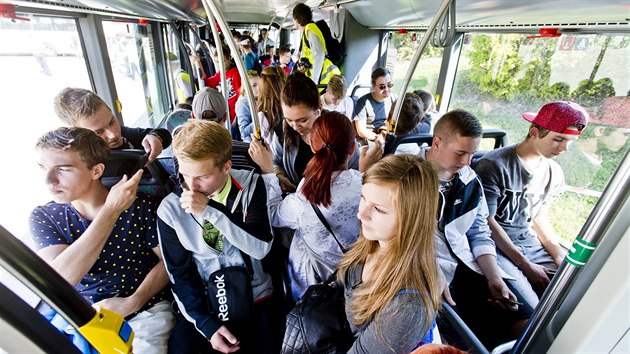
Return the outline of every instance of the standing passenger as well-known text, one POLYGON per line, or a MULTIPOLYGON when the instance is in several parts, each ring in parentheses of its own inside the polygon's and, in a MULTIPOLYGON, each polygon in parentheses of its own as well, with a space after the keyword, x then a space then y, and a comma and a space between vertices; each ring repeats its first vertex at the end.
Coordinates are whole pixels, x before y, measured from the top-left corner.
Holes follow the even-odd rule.
MULTIPOLYGON (((510 273, 510 269, 518 273, 523 272, 540 296, 548 284, 552 275, 563 260, 564 253, 558 241, 559 239, 548 219, 548 210, 554 199, 563 192, 564 184, 564 177, 562 169, 553 159, 566 151, 571 143, 577 140, 588 122, 588 113, 576 103, 559 101, 544 105, 538 113, 526 113, 522 116, 531 123, 527 137, 521 143, 489 152, 478 163, 475 169, 481 177, 490 212, 488 222, 498 248, 507 258, 499 257, 500 265, 510 273)), ((537 304, 537 298, 532 303, 537 304)))
POLYGON ((282 129, 283 113, 281 103, 281 93, 286 81, 286 77, 284 71, 278 67, 270 67, 264 69, 261 76, 259 90, 259 96, 257 100, 257 107, 259 123, 261 128, 261 137, 270 145, 275 134, 282 136, 282 129))
POLYGON ((361 235, 358 241, 345 256, 339 267, 339 276, 345 285, 346 308, 347 317, 356 339, 348 353, 409 353, 420 344, 434 321, 441 302, 434 243, 435 213, 438 203, 438 180, 434 168, 428 163, 412 155, 388 156, 372 166, 364 175, 358 217, 361 222, 361 235))
POLYGON ((96 94, 88 90, 77 88, 65 88, 54 98, 54 109, 59 118, 68 126, 85 128, 93 131, 106 142, 110 149, 143 149, 150 154, 148 162, 154 161, 171 142, 171 136, 167 129, 156 129, 134 128, 125 126, 121 127, 119 122, 105 102, 96 94))
POLYGON ((232 139, 226 129, 213 122, 193 120, 183 125, 174 139, 173 152, 178 161, 180 175, 184 182, 181 196, 172 193, 165 198, 158 208, 158 230, 167 271, 178 306, 183 316, 179 318, 169 342, 169 353, 195 353, 212 349, 225 353, 235 352, 242 348, 244 352, 274 353, 272 336, 268 320, 269 299, 272 293, 271 277, 262 270, 261 261, 271 249, 272 236, 268 218, 264 182, 253 171, 231 170, 232 139), (244 311, 238 319, 233 317, 240 311, 244 311), (210 293, 211 289, 217 290, 215 296, 210 293), (220 297, 222 288, 227 295, 220 297))
POLYGON ((300 47, 300 55, 302 59, 306 59, 312 67, 306 70, 307 76, 317 85, 321 84, 323 85, 327 84, 333 75, 341 75, 340 71, 326 56, 327 50, 325 41, 321 31, 313 21, 313 15, 310 7, 302 3, 298 3, 293 10, 293 19, 295 28, 303 32, 300 47))
POLYGON ((175 322, 165 288, 168 282, 158 243, 156 224, 156 205, 149 195, 136 192, 142 173, 142 169, 128 179, 127 175, 109 190, 100 183, 109 151, 106 142, 90 130, 82 128, 60 128, 42 135, 36 146, 39 156, 39 164, 45 175, 45 181, 51 192, 53 201, 34 209, 30 218, 31 235, 38 250, 37 254, 44 260, 90 302, 126 317, 135 334, 133 349, 139 353, 166 353, 168 338, 175 322))
MULTIPOLYGON (((245 93, 245 87, 241 86, 239 93, 239 97, 236 103, 235 107, 237 123, 239 128, 240 135, 243 141, 248 143, 251 142, 251 134, 253 131, 254 126, 250 109, 248 97, 245 93)), ((255 102, 252 106, 256 107, 256 101, 258 94, 258 87, 260 83, 260 73, 254 70, 248 70, 246 74, 250 82, 255 102)))
POLYGON ((348 160, 355 150, 355 133, 351 122, 344 116, 337 112, 323 113, 314 123, 310 135, 311 142, 310 147, 314 156, 308 164, 296 192, 282 199, 282 192, 273 168, 271 152, 268 147, 264 147, 255 139, 250 146, 250 154, 262 169, 268 189, 268 201, 272 227, 286 227, 296 230, 291 243, 289 254, 289 269, 293 299, 298 300, 302 297, 308 286, 324 281, 332 275, 343 254, 342 250, 335 238, 342 244, 346 251, 355 240, 359 232, 359 225, 356 216, 360 196, 361 176, 358 171, 348 169, 348 160), (330 234, 315 212, 314 208, 320 208, 322 215, 334 232, 334 236, 330 234))

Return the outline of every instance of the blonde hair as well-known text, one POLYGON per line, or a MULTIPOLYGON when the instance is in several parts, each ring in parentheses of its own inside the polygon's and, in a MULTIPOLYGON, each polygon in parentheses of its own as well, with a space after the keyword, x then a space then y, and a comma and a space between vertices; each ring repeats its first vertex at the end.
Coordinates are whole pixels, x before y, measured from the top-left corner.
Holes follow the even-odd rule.
MULTIPOLYGON (((368 169, 363 177, 363 184, 371 183, 391 187, 394 194, 393 198, 398 220, 396 233, 387 250, 379 260, 379 264, 370 280, 361 284, 354 290, 352 299, 347 305, 353 315, 352 321, 359 326, 372 320, 379 321, 379 315, 394 298, 400 290, 416 290, 420 299, 424 305, 424 318, 429 319, 421 333, 427 333, 441 305, 441 293, 438 282, 434 235, 438 202, 438 176, 430 163, 412 155, 390 155, 379 161, 368 169)), ((346 272, 351 268, 366 262, 368 256, 378 249, 378 241, 372 241, 361 236, 339 264, 339 279, 344 280, 346 272)))
POLYGON ((61 90, 54 99, 54 110, 58 117, 68 126, 76 126, 80 120, 87 119, 95 114, 104 106, 109 108, 105 102, 96 94, 88 90, 80 88, 72 88, 68 87, 61 90))
POLYGON ((263 70, 260 77, 260 81, 258 86, 257 111, 264 113, 271 129, 273 130, 278 121, 283 120, 283 113, 280 100, 282 89, 286 81, 286 75, 284 71, 281 67, 277 66, 275 67, 268 67, 263 70))
POLYGON ((173 140, 173 153, 177 159, 187 159, 195 161, 201 161, 211 159, 216 167, 224 166, 231 158, 232 152, 232 141, 230 133, 224 127, 213 121, 201 120, 188 120, 178 131, 173 140))
POLYGON ((342 99, 346 94, 345 79, 341 74, 332 76, 327 85, 327 91, 331 93, 334 98, 338 99, 342 99))

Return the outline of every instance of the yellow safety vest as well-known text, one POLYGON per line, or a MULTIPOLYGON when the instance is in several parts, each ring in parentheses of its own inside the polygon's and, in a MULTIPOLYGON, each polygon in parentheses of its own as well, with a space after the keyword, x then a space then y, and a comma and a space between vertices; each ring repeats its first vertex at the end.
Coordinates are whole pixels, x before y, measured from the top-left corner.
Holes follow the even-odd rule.
MULTIPOLYGON (((308 43, 308 31, 313 32, 318 37, 322 44, 325 54, 327 54, 327 50, 325 40, 321 32, 315 23, 311 22, 305 26, 304 32, 302 38, 302 56, 308 59, 313 66, 315 64, 314 55, 308 43)), ((338 67, 333 64, 327 57, 325 57, 318 85, 326 85, 334 75, 341 75, 341 72, 338 67)), ((310 69, 304 73, 310 78, 313 76, 310 69)), ((320 88, 319 91, 322 92, 325 88, 320 88)))

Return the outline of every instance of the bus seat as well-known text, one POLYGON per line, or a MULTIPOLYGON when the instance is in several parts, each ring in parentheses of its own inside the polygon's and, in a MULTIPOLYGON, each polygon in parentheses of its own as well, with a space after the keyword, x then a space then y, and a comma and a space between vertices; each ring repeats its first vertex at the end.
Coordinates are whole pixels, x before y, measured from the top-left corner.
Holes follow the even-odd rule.
POLYGON ((356 85, 352 88, 350 96, 352 98, 353 102, 353 106, 356 106, 356 103, 359 97, 360 97, 358 91, 367 91, 364 93, 369 93, 372 86, 368 85, 356 85))
POLYGON ((392 143, 388 141, 386 143, 385 150, 385 154, 394 153, 400 145, 409 144, 416 144, 418 147, 429 146, 431 145, 433 137, 431 134, 425 133, 421 133, 419 134, 405 135, 405 136, 398 138, 392 143))
POLYGON ((183 125, 187 120, 191 118, 192 111, 185 109, 180 109, 172 112, 168 115, 165 121, 164 126, 172 135, 173 131, 176 127, 183 125))
POLYGON ((232 148, 232 159, 231 157, 232 165, 232 169, 236 169, 255 170, 256 173, 261 174, 261 169, 251 158, 248 151, 249 147, 249 143, 244 142, 240 141, 233 141, 232 148))
POLYGON ((454 346, 462 350, 472 353, 488 354, 489 352, 468 326, 466 324, 457 313, 454 308, 449 305, 446 301, 442 301, 442 310, 438 312, 437 325, 441 338, 442 343, 454 346))
MULTIPOLYGON (((145 154, 145 150, 127 149, 112 150, 108 159, 105 164, 105 170, 101 180, 103 185, 110 188, 121 180, 123 175, 127 174, 129 176, 133 173, 136 168, 141 157, 145 154)), ((173 188, 173 183, 168 173, 158 161, 155 161, 145 167, 144 172, 138 190, 154 197, 159 201, 171 192, 173 188)))
MULTIPOLYGON (((482 141, 487 140, 493 140, 493 145, 492 149, 496 149, 510 145, 509 144, 508 136, 506 132, 502 130, 494 128, 484 129, 483 134, 482 141)), ((474 167, 479 160, 489 151, 484 150, 482 151, 477 151, 473 156, 471 163, 471 167, 475 168, 474 167)))

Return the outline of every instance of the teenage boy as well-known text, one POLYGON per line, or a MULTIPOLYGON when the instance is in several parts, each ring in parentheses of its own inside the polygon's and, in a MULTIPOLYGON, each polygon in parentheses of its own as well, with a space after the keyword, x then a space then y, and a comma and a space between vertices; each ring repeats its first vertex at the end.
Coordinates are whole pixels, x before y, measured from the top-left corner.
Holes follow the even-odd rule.
POLYGON ((276 353, 268 319, 269 302, 272 292, 271 277, 262 270, 261 260, 271 250, 272 236, 267 211, 265 186, 262 178, 252 171, 231 170, 232 139, 229 132, 217 123, 203 120, 191 120, 181 127, 174 139, 173 150, 178 162, 183 191, 180 196, 172 193, 165 198, 158 209, 158 229, 166 267, 181 315, 169 343, 172 353, 191 353, 213 349, 225 353, 233 352, 241 349, 245 352, 276 353), (224 277, 216 274, 229 270, 247 270, 244 282, 230 281, 220 284, 215 281, 224 277), (241 319, 237 320, 231 311, 248 307, 252 310, 242 314, 241 319), (231 286, 240 286, 243 295, 249 293, 249 298, 237 298, 231 286), (225 287, 226 296, 222 297, 220 287, 225 287), (215 296, 210 292, 219 287, 215 296))
POLYGON ((389 70, 382 68, 376 68, 371 75, 371 82, 372 88, 371 92, 361 97, 357 100, 352 118, 354 122, 358 137, 367 140, 374 141, 378 136, 379 128, 386 128, 384 125, 394 101, 397 97, 390 92, 393 86, 392 78, 389 70))
POLYGON ((550 277, 563 260, 563 252, 558 242, 558 238, 551 225, 547 216, 550 205, 557 196, 561 194, 564 186, 564 177, 562 169, 553 159, 566 151, 571 143, 576 141, 588 122, 588 113, 576 103, 559 101, 545 104, 538 113, 526 113, 522 116, 531 123, 528 134, 524 140, 518 144, 491 151, 480 160, 475 168, 482 181, 489 209, 488 223, 492 231, 492 236, 500 252, 499 259, 501 265, 506 264, 506 272, 511 273, 507 266, 514 264, 522 271, 539 294, 543 292, 549 282, 550 277))
MULTIPOLYGON (((441 199, 436 230, 436 250, 439 265, 452 291, 458 312, 484 344, 489 348, 516 338, 533 311, 529 306, 515 304, 522 301, 519 294, 513 290, 513 279, 499 269, 497 264, 495 244, 492 240, 486 220, 488 213, 481 183, 473 170, 469 167, 473 154, 478 150, 482 135, 482 127, 475 116, 463 110, 455 110, 446 114, 437 122, 431 147, 421 149, 419 156, 430 162, 436 169, 440 182, 441 199)), ((452 303, 447 287, 444 295, 452 303)))
POLYGON ((143 149, 150 154, 148 162, 154 161, 171 142, 171 136, 167 129, 150 129, 126 127, 121 127, 119 122, 105 102, 97 95, 91 91, 79 88, 64 88, 54 99, 54 111, 66 126, 86 128, 92 130, 106 142, 110 149, 143 149))
POLYGON ((42 135, 36 146, 39 153, 39 163, 54 201, 34 208, 30 218, 31 233, 40 256, 90 302, 125 316, 135 333, 133 348, 137 353, 166 353, 167 342, 175 321, 164 289, 168 282, 159 247, 156 225, 156 205, 147 194, 135 193, 143 171, 139 171, 128 179, 125 175, 121 181, 109 190, 102 185, 100 180, 109 151, 107 144, 92 131, 84 128, 60 128, 42 135))

